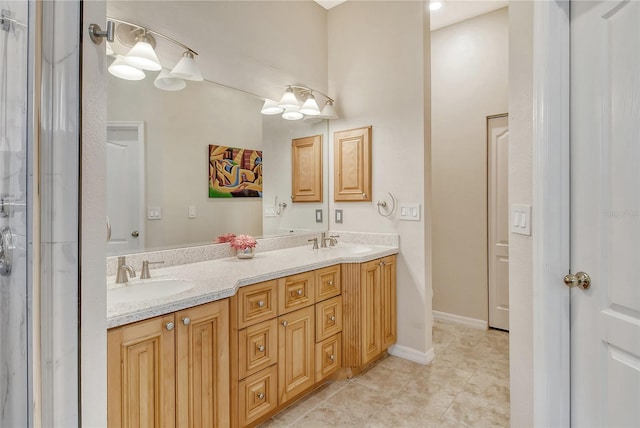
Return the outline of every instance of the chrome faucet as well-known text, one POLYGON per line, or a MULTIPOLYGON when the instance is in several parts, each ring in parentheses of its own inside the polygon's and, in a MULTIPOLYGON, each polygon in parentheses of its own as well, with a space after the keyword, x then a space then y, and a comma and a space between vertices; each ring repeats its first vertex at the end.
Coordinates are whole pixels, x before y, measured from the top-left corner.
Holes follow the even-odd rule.
POLYGON ((127 283, 129 279, 135 277, 136 275, 134 268, 130 265, 126 264, 125 256, 119 256, 118 259, 117 271, 115 283, 127 283))
POLYGON ((319 248, 318 245, 318 238, 316 237, 317 238, 309 239, 308 242, 313 242, 313 249, 315 250, 319 248))
POLYGON ((321 243, 321 248, 327 248, 327 246, 326 242, 329 241, 329 246, 335 246, 338 242, 336 238, 340 237, 338 236, 340 235, 333 235, 326 237, 326 232, 322 232, 321 243))

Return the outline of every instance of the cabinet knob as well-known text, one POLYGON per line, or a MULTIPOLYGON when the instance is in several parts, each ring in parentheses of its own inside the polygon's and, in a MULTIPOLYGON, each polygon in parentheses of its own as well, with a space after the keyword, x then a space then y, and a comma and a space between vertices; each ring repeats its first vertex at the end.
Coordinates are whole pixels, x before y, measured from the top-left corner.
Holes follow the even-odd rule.
POLYGON ((281 324, 285 327, 289 326, 288 325, 288 323, 285 319, 285 321, 282 321, 281 324))
POLYGON ((257 396, 260 400, 264 399, 265 395, 263 392, 259 392, 257 395, 257 396))
POLYGON ((181 319, 183 320, 182 321, 185 326, 188 326, 189 325, 191 321, 189 317, 185 317, 181 319))
POLYGON ((333 361, 335 360, 335 356, 334 355, 330 355, 328 358, 329 358, 329 360, 333 361))
POLYGON ((329 316, 329 320, 333 322, 335 322, 336 319, 334 315, 330 315, 332 316, 329 316))
POLYGON ((302 289, 298 289, 296 292, 297 295, 300 296, 303 294, 303 290, 302 289))
POLYGON ((380 261, 382 262, 379 262, 379 266, 382 266, 380 267, 384 266, 384 262, 380 261))
POLYGON ((265 306, 265 302, 261 300, 257 302, 258 307, 263 307, 265 306))
POLYGON ((333 286, 333 282, 334 281, 330 280, 328 282, 327 280, 327 284, 330 286, 333 286))
POLYGON ((166 328, 168 331, 172 331, 174 328, 174 324, 173 322, 169 322, 166 324, 166 328))
POLYGON ((367 196, 368 195, 364 192, 363 191, 362 195, 365 199, 367 196))
POLYGON ((257 350, 260 352, 264 352, 265 350, 265 346, 263 345, 259 345, 258 347, 257 345, 257 350))

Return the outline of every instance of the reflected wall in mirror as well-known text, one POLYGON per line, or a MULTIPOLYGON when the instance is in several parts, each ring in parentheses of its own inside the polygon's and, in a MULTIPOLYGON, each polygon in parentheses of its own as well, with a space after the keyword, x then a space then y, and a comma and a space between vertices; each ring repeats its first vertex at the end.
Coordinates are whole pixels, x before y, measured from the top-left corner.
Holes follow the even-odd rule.
POLYGON ((112 238, 108 246, 108 255, 122 254, 211 243, 220 235, 227 233, 246 234, 261 236, 312 230, 326 230, 326 223, 316 223, 315 210, 322 209, 326 220, 328 196, 324 195, 322 203, 291 203, 291 139, 314 135, 323 134, 323 188, 327 190, 328 140, 327 122, 285 121, 280 116, 272 117, 260 115, 263 98, 210 82, 190 82, 185 89, 175 92, 161 91, 152 84, 156 73, 148 73, 147 79, 139 81, 127 81, 108 75, 108 97, 107 118, 109 122, 107 152, 107 213, 111 221, 112 238), (209 144, 263 150, 263 198, 212 199, 208 198, 208 148, 209 144))

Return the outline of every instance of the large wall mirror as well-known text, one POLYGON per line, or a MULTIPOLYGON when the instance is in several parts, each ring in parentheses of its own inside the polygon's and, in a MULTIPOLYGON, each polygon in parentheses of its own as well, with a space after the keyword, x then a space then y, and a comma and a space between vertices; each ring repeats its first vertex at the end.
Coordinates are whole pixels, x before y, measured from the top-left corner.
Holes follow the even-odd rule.
POLYGON ((229 233, 271 236, 313 230, 326 230, 328 211, 328 126, 325 120, 289 122, 279 117, 262 116, 260 110, 263 100, 251 94, 210 82, 190 82, 184 90, 172 92, 160 90, 154 86, 155 73, 151 73, 142 81, 128 81, 108 75, 107 211, 111 224, 111 238, 107 254, 113 255, 212 243, 220 235, 229 233), (262 151, 263 197, 210 198, 208 190, 209 144, 262 151), (291 203, 291 139, 322 134, 323 145, 323 201, 315 203, 291 203), (317 222, 316 210, 322 210, 323 222, 317 222))

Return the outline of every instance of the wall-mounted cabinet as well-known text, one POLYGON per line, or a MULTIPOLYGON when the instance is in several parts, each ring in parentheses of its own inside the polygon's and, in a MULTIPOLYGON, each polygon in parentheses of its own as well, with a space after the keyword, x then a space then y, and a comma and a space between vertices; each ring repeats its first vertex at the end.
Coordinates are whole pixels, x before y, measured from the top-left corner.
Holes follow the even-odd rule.
POLYGON ((371 201, 371 160, 372 126, 357 129, 335 132, 334 137, 334 201, 371 201))
POLYGON ((316 135, 292 140, 292 202, 322 202, 323 196, 322 152, 322 135, 316 135))
POLYGON ((197 427, 226 426, 230 425, 229 400, 229 344, 228 299, 226 299, 109 330, 108 335, 108 427, 197 427))

